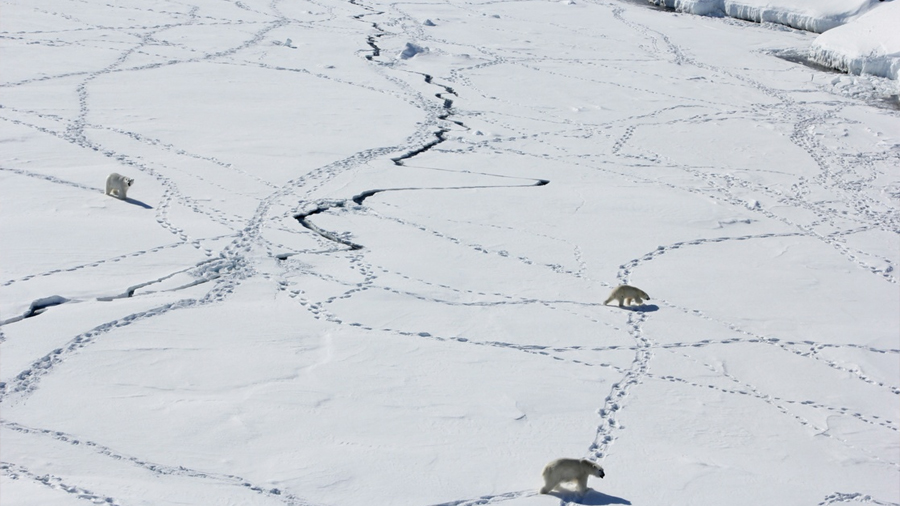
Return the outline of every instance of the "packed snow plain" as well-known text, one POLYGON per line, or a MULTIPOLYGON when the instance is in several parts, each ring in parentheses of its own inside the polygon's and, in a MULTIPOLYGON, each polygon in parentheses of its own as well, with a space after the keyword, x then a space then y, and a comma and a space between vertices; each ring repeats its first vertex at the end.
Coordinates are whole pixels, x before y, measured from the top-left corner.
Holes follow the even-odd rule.
POLYGON ((639 2, 601 1, 159 1, 4 1, 0 21, 0 382, 0 504, 7 505, 147 504, 369 505, 580 504, 687 505, 900 504, 900 298, 896 267, 900 253, 900 114, 888 99, 896 81, 826 72, 777 57, 785 51, 804 52, 818 35, 776 25, 653 9, 639 2), (607 472, 583 498, 563 490, 540 496, 542 466, 559 456, 596 460, 607 472), (602 305, 612 286, 636 284, 653 298, 632 310, 602 305), (111 171, 136 179, 125 201, 103 195, 104 180, 111 171))

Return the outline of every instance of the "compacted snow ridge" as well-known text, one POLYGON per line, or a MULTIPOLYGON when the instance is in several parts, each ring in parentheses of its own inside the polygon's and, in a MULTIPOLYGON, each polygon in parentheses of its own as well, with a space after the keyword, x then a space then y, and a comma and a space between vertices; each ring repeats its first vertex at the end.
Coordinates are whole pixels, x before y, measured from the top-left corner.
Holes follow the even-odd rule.
MULTIPOLYGON (((794 50, 779 51, 782 57, 855 75, 866 74, 897 80, 900 67, 900 3, 888 0, 802 0, 647 0, 652 5, 675 11, 708 16, 726 16, 758 23, 770 23, 823 34, 814 40, 811 46, 800 51, 794 50)), ((886 84, 889 90, 886 94, 893 107, 898 107, 897 96, 900 89, 896 83, 886 84)))
POLYGON ((641 505, 900 504, 900 110, 897 106, 895 37, 886 39, 898 2, 546 0, 382 2, 378 0, 1 1, 0 37, 0 504, 394 505, 641 505), (601 463, 607 476, 590 478, 584 496, 564 487, 541 495, 541 468, 561 456, 601 463), (619 284, 636 285, 652 297, 637 307, 601 304, 619 284), (135 180, 125 200, 104 195, 105 179, 113 171, 135 180), (809 60, 856 74, 826 72, 809 60))
MULTIPOLYGON (((856 75, 867 74, 888 78, 896 81, 900 72, 900 32, 897 28, 900 24, 900 2, 892 1, 886 3, 878 9, 874 9, 847 24, 828 31, 816 38, 809 51, 812 60, 826 66, 856 75)), ((895 94, 900 91, 895 85, 895 94)))
POLYGON ((844 24, 868 11, 879 4, 879 0, 647 0, 652 4, 662 6, 684 12, 702 15, 725 15, 736 18, 761 23, 765 22, 784 25, 803 30, 821 33, 844 24))

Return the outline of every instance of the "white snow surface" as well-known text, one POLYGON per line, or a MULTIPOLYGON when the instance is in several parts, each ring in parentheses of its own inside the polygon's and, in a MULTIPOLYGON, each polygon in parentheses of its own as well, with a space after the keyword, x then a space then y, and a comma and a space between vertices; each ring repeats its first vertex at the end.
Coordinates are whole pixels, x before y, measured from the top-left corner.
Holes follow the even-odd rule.
POLYGON ((335 1, 3 0, 0 33, 0 496, 3 505, 217 505, 656 505, 900 504, 900 234, 900 112, 878 99, 883 80, 824 73, 773 55, 808 48, 817 35, 717 17, 688 16, 621 1, 335 1), (559 457, 589 458, 606 468, 583 498, 563 490, 540 496, 542 466, 559 457), (633 311, 600 304, 622 282, 640 287, 653 298, 633 311), (102 194, 110 171, 136 179, 125 201, 102 194), (396 59, 409 43, 429 51, 396 59))
POLYGON ((897 80, 900 73, 900 1, 885 2, 880 8, 872 10, 855 20, 826 32, 817 37, 811 46, 810 58, 817 63, 856 75, 869 74, 897 80))
POLYGON ((732 17, 759 23, 776 23, 799 29, 821 33, 851 21, 881 3, 879 0, 647 0, 653 4, 676 9, 680 11, 701 15, 722 14, 732 17))

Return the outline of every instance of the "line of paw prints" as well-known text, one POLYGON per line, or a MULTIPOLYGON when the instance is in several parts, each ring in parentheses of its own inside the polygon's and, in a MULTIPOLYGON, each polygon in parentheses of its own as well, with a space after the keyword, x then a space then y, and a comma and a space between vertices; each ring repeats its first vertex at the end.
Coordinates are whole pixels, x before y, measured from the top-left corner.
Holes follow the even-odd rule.
MULTIPOLYGON (((183 242, 188 242, 199 249, 203 249, 199 242, 190 238, 184 231, 173 224, 167 219, 169 207, 174 196, 196 209, 196 202, 180 194, 171 181, 150 167, 131 158, 111 150, 107 150, 96 144, 91 143, 82 137, 73 137, 65 133, 54 131, 38 125, 15 119, 5 118, 0 118, 9 121, 14 124, 27 127, 46 134, 51 135, 91 150, 96 151, 109 158, 114 159, 123 164, 131 166, 138 170, 145 172, 153 176, 166 188, 160 205, 157 209, 157 221, 161 226, 180 238, 183 242)), ((85 187, 71 182, 70 186, 99 191, 103 191, 98 188, 85 187)), ((51 177, 42 177, 48 181, 68 184, 67 182, 51 177)), ((209 250, 205 250, 207 256, 213 253, 209 250)), ((30 175, 23 171, 19 171, 24 175, 30 175)), ((225 227, 230 225, 220 221, 225 227)))
POLYGON ((337 314, 327 309, 327 305, 340 299, 347 298, 356 288, 349 290, 342 295, 330 297, 322 301, 313 301, 305 297, 305 292, 300 289, 290 289, 283 283, 282 288, 287 291, 289 296, 294 299, 317 319, 340 325, 355 327, 368 332, 379 332, 406 337, 421 338, 442 342, 454 342, 474 346, 484 346, 522 352, 542 356, 561 362, 567 362, 588 367, 598 367, 607 368, 621 373, 625 371, 613 364, 603 362, 595 363, 573 358, 569 358, 563 355, 569 352, 582 350, 582 347, 554 347, 543 345, 534 345, 510 343, 498 341, 480 341, 461 336, 442 336, 423 331, 413 331, 388 327, 376 328, 363 323, 346 321, 337 314))
MULTIPOLYGON (((96 267, 102 264, 110 262, 117 262, 128 257, 134 257, 168 248, 174 248, 182 245, 188 242, 189 238, 183 234, 179 234, 181 241, 179 242, 146 250, 110 258, 76 266, 65 269, 58 269, 41 273, 29 275, 22 278, 9 280, 5 281, 1 286, 7 286, 16 282, 20 282, 29 280, 35 277, 46 276, 62 272, 69 272, 88 267, 96 267)), ((0 168, 0 170, 3 170, 25 176, 32 177, 48 181, 57 184, 61 184, 91 191, 101 192, 101 189, 90 187, 76 183, 62 180, 53 176, 39 174, 17 169, 0 168)), ((208 257, 213 252, 207 248, 203 248, 199 240, 191 240, 190 242, 195 248, 204 250, 208 257)), ((213 238, 214 241, 219 238, 213 238)))
POLYGON ((794 237, 806 235, 799 233, 784 233, 780 234, 773 233, 739 236, 732 236, 677 242, 670 245, 663 245, 659 246, 654 250, 638 258, 629 261, 619 266, 619 271, 616 278, 623 282, 629 278, 632 271, 641 264, 645 262, 650 261, 668 252, 689 246, 695 246, 733 241, 741 241, 779 237, 794 237))
MULTIPOLYGON (((717 176, 695 168, 686 166, 677 167, 707 182, 708 187, 700 188, 693 186, 684 187, 662 181, 646 179, 631 173, 625 173, 606 168, 591 166, 595 170, 615 174, 637 182, 661 185, 671 188, 701 195, 705 198, 712 198, 734 206, 748 209, 753 212, 759 213, 770 219, 800 230, 793 235, 814 238, 834 248, 842 255, 862 268, 892 283, 897 283, 892 262, 883 256, 862 252, 849 248, 839 239, 840 233, 823 234, 815 231, 814 227, 827 217, 821 211, 802 201, 770 188, 741 180, 731 175, 717 176), (788 206, 808 209, 821 218, 819 222, 808 225, 801 225, 764 208, 758 204, 751 206, 743 199, 732 196, 728 186, 736 184, 749 187, 753 186, 754 191, 758 191, 775 196, 778 200, 788 206), (872 256, 888 266, 885 267, 874 266, 862 259, 861 255, 872 256), (719 180, 724 181, 724 185, 719 180)), ((626 279, 630 269, 628 264, 619 267, 625 271, 619 274, 626 279)), ((575 160, 568 160, 568 162, 577 165, 584 165, 575 160)), ((636 259, 631 262, 639 263, 643 259, 636 259)), ((877 227, 877 223, 863 226, 877 227)), ((826 222, 834 221, 827 218, 826 222)), ((556 156, 549 159, 558 159, 556 156)))
MULTIPOLYGON (((783 413, 793 416, 801 425, 812 426, 811 422, 797 415, 788 412, 785 407, 776 403, 803 406, 819 410, 828 411, 838 415, 850 416, 870 425, 879 426, 895 432, 900 432, 897 423, 883 418, 877 415, 865 415, 845 407, 836 407, 809 400, 800 401, 783 398, 766 394, 730 374, 719 371, 707 364, 703 364, 708 369, 727 378, 739 386, 735 388, 726 388, 710 384, 703 384, 670 375, 662 375, 648 374, 647 377, 664 381, 688 385, 693 387, 714 390, 731 395, 744 395, 754 397, 773 405, 783 413)), ((681 354, 686 358, 696 362, 695 358, 685 354, 681 354)), ((820 431, 824 431, 824 429, 813 427, 820 431)))
POLYGON ((900 386, 887 384, 865 375, 859 368, 850 368, 820 356, 817 352, 824 349, 833 349, 850 348, 878 354, 889 354, 900 355, 900 349, 883 349, 851 343, 839 344, 821 343, 809 340, 799 341, 784 341, 778 338, 762 336, 746 330, 734 324, 716 319, 707 315, 701 310, 684 308, 662 299, 656 299, 659 304, 725 327, 731 331, 748 337, 719 340, 705 340, 689 343, 672 343, 659 346, 665 348, 686 347, 690 346, 697 347, 715 344, 748 343, 761 343, 777 347, 791 354, 819 361, 831 368, 841 371, 869 384, 886 389, 896 395, 900 395, 900 386), (805 351, 796 347, 808 347, 805 351))
POLYGON ((629 125, 626 129, 622 136, 615 142, 612 148, 612 154, 617 154, 628 141, 633 134, 633 133, 637 125, 629 125))
POLYGON ((527 490, 518 491, 482 496, 472 499, 457 500, 431 505, 432 506, 481 506, 493 504, 521 498, 537 496, 538 492, 532 489, 527 490))
POLYGON ((393 221, 404 226, 411 227, 423 232, 427 233, 456 245, 468 248, 479 253, 494 255, 501 257, 514 259, 526 265, 531 265, 547 268, 557 273, 579 277, 583 276, 580 271, 568 269, 560 264, 538 263, 524 255, 516 256, 504 249, 494 249, 485 247, 477 243, 465 242, 462 240, 435 229, 399 218, 376 215, 379 219, 393 221))
MULTIPOLYGON (((14 124, 33 129, 39 132, 54 136, 88 149, 99 152, 105 156, 150 174, 160 181, 166 189, 163 196, 162 203, 157 210, 157 222, 184 241, 199 246, 197 242, 192 240, 180 229, 171 224, 166 218, 169 205, 175 192, 181 197, 170 180, 146 165, 138 163, 131 159, 114 151, 104 149, 100 146, 89 142, 85 139, 74 138, 66 133, 54 131, 47 128, 20 120, 7 118, 2 118, 14 124)), ((44 177, 49 181, 58 182, 53 179, 44 177)), ((78 188, 82 185, 73 184, 78 188)), ((97 191, 102 191, 98 187, 97 191)))
MULTIPOLYGON (((730 174, 718 175, 689 166, 677 166, 681 169, 707 182, 708 188, 685 187, 681 188, 669 183, 655 182, 661 184, 724 201, 729 204, 746 208, 764 215, 768 218, 782 222, 789 226, 800 229, 804 235, 817 239, 835 248, 843 255, 861 267, 893 283, 897 283, 891 264, 886 268, 871 265, 830 234, 822 234, 814 230, 815 226, 824 224, 835 227, 834 221, 837 217, 845 220, 849 217, 835 209, 824 208, 816 203, 807 202, 802 195, 802 185, 807 179, 800 177, 799 186, 794 189, 794 195, 789 195, 776 189, 741 179, 730 174), (765 209, 759 205, 749 206, 746 201, 732 195, 731 188, 736 186, 749 189, 757 193, 769 195, 785 206, 805 209, 817 216, 818 220, 810 225, 801 225, 765 209)), ((889 224, 894 222, 896 213, 892 210, 885 213, 873 213, 868 210, 868 205, 862 203, 859 207, 865 211, 867 226, 896 231, 898 227, 889 224)), ((793 114, 806 118, 810 113, 795 110, 793 114)), ((882 261, 887 260, 879 256, 864 253, 882 261)), ((861 192, 845 189, 849 193, 855 195, 861 192)), ((858 198, 872 200, 864 195, 858 198)), ((774 95, 780 95, 773 91, 774 95)))
POLYGON ((647 317, 644 313, 629 313, 628 318, 629 333, 635 341, 635 357, 629 369, 625 371, 622 379, 612 385, 609 395, 605 399, 603 407, 597 410, 600 419, 595 438, 588 450, 592 459, 597 461, 602 460, 616 439, 613 433, 624 429, 617 417, 624 406, 624 401, 632 388, 642 383, 648 375, 649 365, 653 355, 652 351, 653 343, 644 336, 642 327, 647 317))
POLYGON ((202 300, 184 299, 174 303, 165 304, 152 309, 132 314, 125 317, 104 323, 76 336, 63 347, 55 349, 41 358, 32 363, 28 368, 22 371, 11 381, 0 383, 0 403, 5 402, 13 395, 19 398, 26 397, 36 390, 42 377, 52 371, 54 367, 62 362, 70 355, 92 344, 101 336, 117 328, 123 327, 176 310, 193 307, 221 299, 215 295, 208 295, 202 300))
POLYGON ((883 501, 873 498, 870 494, 856 493, 846 493, 836 492, 826 496, 823 501, 819 502, 817 506, 827 506, 835 504, 852 502, 855 503, 872 504, 880 506, 900 506, 900 503, 883 501))
POLYGON ((0 424, 7 429, 37 437, 45 437, 104 456, 118 462, 127 463, 136 466, 160 476, 175 476, 196 479, 211 480, 225 484, 248 489, 258 494, 277 499, 286 504, 293 506, 307 505, 307 503, 294 495, 280 489, 256 485, 239 476, 198 471, 182 466, 175 466, 151 462, 134 457, 125 455, 101 444, 63 432, 46 429, 31 428, 8 420, 2 420, 0 424))
MULTIPOLYGON (((275 189, 280 188, 273 183, 265 180, 256 175, 243 170, 230 163, 224 162, 213 156, 208 156, 190 152, 175 145, 156 138, 150 138, 140 133, 104 125, 87 124, 86 127, 99 130, 106 130, 131 139, 142 144, 156 147, 164 151, 170 152, 177 155, 213 164, 219 167, 254 180, 262 185, 275 189)), ((234 191, 218 183, 201 177, 195 173, 190 174, 201 181, 230 193, 234 191)), ((143 157, 135 156, 136 160, 143 157)))
MULTIPOLYGON (((856 217, 864 218, 864 222, 891 232, 900 230, 897 213, 894 209, 875 211, 872 206, 885 207, 874 199, 860 190, 874 182, 876 172, 870 160, 858 155, 850 156, 844 153, 832 153, 820 143, 813 133, 816 126, 825 124, 834 119, 834 110, 802 117, 796 124, 791 136, 792 142, 805 151, 819 166, 820 172, 813 180, 817 185, 827 189, 834 189, 843 192, 842 203, 849 203, 856 217), (868 177, 859 171, 867 167, 871 173, 868 177)), ((827 207, 829 203, 824 203, 815 207, 828 216, 842 215, 846 212, 827 207)))
MULTIPOLYGON (((893 268, 890 264, 886 267, 871 265, 852 249, 848 247, 833 233, 823 233, 816 231, 816 227, 825 226, 836 228, 835 219, 851 219, 835 209, 823 208, 817 204, 808 202, 801 196, 792 196, 771 188, 740 179, 732 175, 714 175, 698 170, 682 168, 706 180, 710 186, 716 189, 716 197, 733 205, 746 207, 749 211, 760 213, 770 219, 776 220, 802 231, 804 235, 822 242, 834 248, 842 255, 862 268, 893 283, 898 282, 893 274, 893 268), (780 216, 756 203, 752 204, 733 196, 730 189, 735 186, 750 189, 757 193, 766 194, 773 197, 780 203, 788 207, 804 209, 814 214, 818 219, 807 224, 796 223, 786 217, 780 216)), ((869 227, 883 228, 879 220, 864 222, 857 216, 857 220, 869 227)), ((884 262, 887 259, 878 255, 863 253, 884 262)), ((805 178, 801 177, 800 182, 806 182, 805 178)))
POLYGON ((101 266, 105 264, 117 262, 130 258, 138 257, 154 253, 168 249, 174 249, 185 245, 183 241, 177 242, 151 248, 121 255, 74 266, 67 268, 61 268, 34 274, 30 274, 20 278, 12 279, 3 282, 0 287, 5 287, 16 283, 25 282, 38 277, 45 277, 66 272, 73 272, 78 270, 92 268, 101 266))
POLYGON ((57 184, 59 184, 93 192, 103 192, 103 189, 89 186, 74 182, 61 179, 52 175, 42 174, 14 168, 0 167, 0 171, 10 172, 19 175, 39 179, 57 184))
POLYGON ((665 46, 665 52, 672 55, 672 59, 669 63, 677 65, 689 64, 697 67, 697 62, 685 56, 684 51, 670 40, 665 34, 651 29, 644 25, 634 21, 626 19, 622 14, 626 11, 620 6, 614 6, 612 10, 613 17, 620 22, 639 33, 642 40, 650 41, 650 46, 641 45, 648 53, 651 57, 660 57, 663 53, 658 46, 658 42, 662 41, 665 46))
MULTIPOLYGON (((74 121, 70 122, 65 133, 48 132, 66 139, 80 146, 97 151, 124 164, 132 166, 156 177, 166 188, 161 205, 157 212, 157 221, 165 228, 182 239, 196 245, 198 241, 191 241, 184 231, 173 224, 167 219, 168 207, 174 199, 226 226, 234 225, 237 220, 228 220, 221 211, 214 213, 205 212, 193 199, 181 194, 170 180, 141 161, 139 157, 132 157, 103 149, 98 145, 88 141, 85 135, 86 119, 89 109, 87 84, 98 76, 111 72, 127 60, 132 52, 146 44, 154 32, 150 32, 142 35, 142 44, 133 47, 121 53, 117 59, 105 68, 89 74, 76 89, 79 100, 79 115, 74 121)), ((288 22, 283 18, 267 24, 250 39, 237 46, 226 50, 204 55, 201 59, 210 59, 228 56, 259 43, 268 32, 288 22)))
POLYGON ((900 432, 895 422, 883 419, 875 414, 867 416, 857 412, 853 412, 848 408, 837 408, 812 401, 795 401, 767 394, 750 384, 725 371, 722 371, 711 365, 686 354, 681 355, 687 359, 699 364, 714 373, 727 378, 739 387, 733 389, 729 389, 707 384, 703 385, 672 376, 653 376, 656 378, 675 383, 681 383, 700 388, 707 388, 729 394, 747 395, 763 401, 777 409, 781 413, 793 419, 802 426, 809 427, 815 430, 819 435, 833 439, 840 442, 847 447, 863 452, 873 459, 900 469, 900 462, 887 461, 863 448, 853 444, 831 433, 827 429, 817 426, 809 420, 790 411, 785 405, 794 404, 832 412, 841 415, 850 416, 870 425, 879 426, 895 432, 900 432))
MULTIPOLYGON (((391 270, 383 266, 370 264, 364 261, 364 255, 358 254, 351 257, 350 268, 358 270, 360 274, 364 275, 365 279, 339 297, 343 299, 349 298, 356 292, 372 289, 381 289, 399 295, 413 298, 418 300, 456 306, 496 306, 507 305, 540 304, 554 310, 561 309, 577 316, 581 316, 594 323, 606 326, 615 331, 623 330, 615 324, 602 321, 591 315, 568 309, 569 305, 592 307, 601 305, 596 303, 582 303, 578 301, 527 299, 499 292, 487 292, 468 289, 461 289, 442 283, 438 283, 415 277, 410 276, 402 272, 391 270), (431 297, 425 297, 417 293, 393 288, 389 286, 377 286, 375 282, 379 274, 389 274, 404 280, 466 296, 493 297, 500 300, 487 301, 459 302, 446 299, 438 299, 431 297)), ((597 351, 619 349, 618 345, 610 347, 591 349, 597 351)), ((320 274, 309 272, 308 274, 326 278, 320 274)), ((336 282, 336 278, 328 277, 327 281, 336 282)), ((575 346, 569 349, 580 350, 584 348, 575 346)), ((329 303, 337 299, 333 298, 324 302, 329 303)), ((497 254, 505 256, 505 251, 501 251, 497 254)))
POLYGON ((103 495, 99 495, 87 489, 66 483, 62 478, 48 474, 40 475, 31 472, 26 468, 22 466, 7 462, 0 462, 0 470, 8 479, 13 480, 28 479, 37 482, 55 490, 60 490, 69 494, 73 494, 79 499, 83 499, 88 500, 96 504, 101 504, 113 506, 120 506, 119 500, 103 495))
MULTIPOLYGON (((333 284, 343 285, 349 288, 340 295, 333 296, 321 301, 312 301, 305 297, 303 290, 291 289, 286 281, 280 282, 280 289, 289 292, 290 297, 296 299, 316 318, 339 324, 346 323, 337 314, 327 310, 326 306, 339 300, 351 298, 354 294, 371 289, 380 289, 373 284, 377 277, 373 272, 379 270, 385 273, 390 271, 381 267, 373 267, 360 261, 361 256, 354 261, 361 264, 359 270, 364 277, 363 281, 355 283, 339 280, 333 276, 311 271, 305 273, 333 284)), ((624 346, 590 347, 579 346, 557 347, 538 345, 523 345, 492 341, 476 341, 461 337, 439 337, 427 332, 417 332, 399 329, 387 328, 378 329, 361 323, 348 323, 365 331, 381 331, 406 336, 430 338, 441 341, 453 340, 458 342, 507 348, 517 348, 523 351, 535 352, 541 355, 557 354, 556 359, 589 366, 598 366, 624 372, 620 367, 604 362, 594 363, 565 357, 565 353, 588 351, 602 352, 636 348, 624 346)), ((570 301, 559 301, 519 300, 502 293, 491 294, 458 289, 442 284, 436 284, 397 273, 401 277, 408 280, 415 280, 430 286, 435 286, 459 293, 477 294, 483 296, 494 296, 507 299, 506 301, 459 303, 423 297, 411 292, 393 289, 388 286, 379 288, 400 295, 416 298, 424 301, 466 306, 491 306, 511 304, 540 304, 553 308, 570 301)), ((605 325, 617 331, 623 330, 612 324, 583 315, 593 322, 605 325)))

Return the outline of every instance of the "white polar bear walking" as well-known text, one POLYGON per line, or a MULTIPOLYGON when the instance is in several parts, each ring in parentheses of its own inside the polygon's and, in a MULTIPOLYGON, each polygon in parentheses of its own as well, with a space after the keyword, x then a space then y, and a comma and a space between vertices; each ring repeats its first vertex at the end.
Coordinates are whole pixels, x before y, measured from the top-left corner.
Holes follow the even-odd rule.
POLYGON ((628 285, 621 285, 612 290, 612 291, 604 303, 604 306, 613 300, 618 300, 619 307, 623 307, 623 303, 628 304, 635 303, 639 305, 643 304, 643 298, 648 300, 651 298, 645 292, 635 287, 628 285))
POLYGON ((584 459, 579 459, 561 458, 548 463, 544 468, 542 474, 545 483, 544 487, 540 489, 540 494, 547 494, 561 483, 575 481, 577 482, 577 491, 583 496, 587 490, 587 480, 588 476, 596 476, 602 479, 605 475, 603 468, 594 462, 584 459))
POLYGON ((125 177, 117 173, 112 173, 107 177, 106 184, 106 194, 124 200, 127 198, 127 190, 133 183, 135 179, 125 177))

